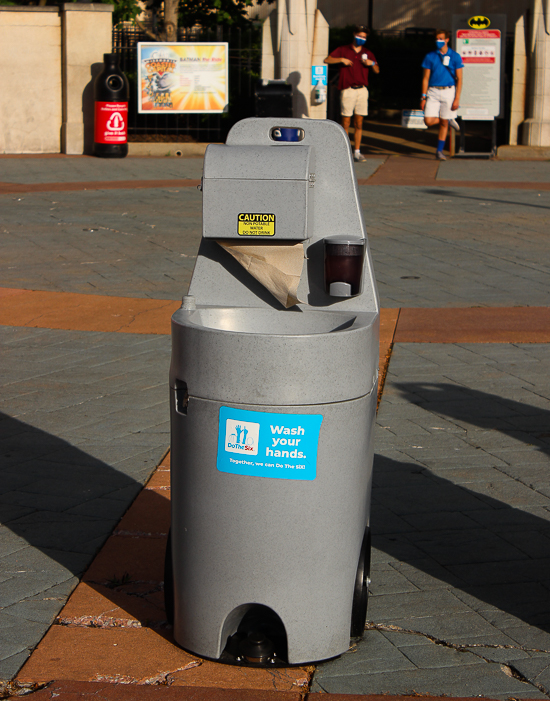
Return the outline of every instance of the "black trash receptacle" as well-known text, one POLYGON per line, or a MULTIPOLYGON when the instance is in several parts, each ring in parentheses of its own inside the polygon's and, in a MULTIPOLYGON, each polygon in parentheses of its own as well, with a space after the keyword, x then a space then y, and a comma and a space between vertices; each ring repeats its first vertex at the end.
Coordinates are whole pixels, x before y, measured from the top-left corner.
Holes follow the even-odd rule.
POLYGON ((271 80, 267 81, 259 81, 256 87, 255 94, 255 117, 271 117, 292 118, 293 86, 284 80, 271 80))

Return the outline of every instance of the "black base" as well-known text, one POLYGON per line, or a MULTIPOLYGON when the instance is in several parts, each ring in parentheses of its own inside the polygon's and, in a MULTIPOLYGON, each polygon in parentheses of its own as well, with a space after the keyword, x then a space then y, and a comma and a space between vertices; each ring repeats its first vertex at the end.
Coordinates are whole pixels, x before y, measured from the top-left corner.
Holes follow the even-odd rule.
POLYGON ((350 637, 355 638, 363 638, 366 621, 368 601, 368 586, 370 582, 371 539, 370 528, 366 528, 361 548, 356 577, 353 601, 351 622, 350 637))
POLYGON ((102 144, 94 143, 92 152, 94 156, 105 158, 123 158, 127 156, 128 152, 128 144, 102 144))

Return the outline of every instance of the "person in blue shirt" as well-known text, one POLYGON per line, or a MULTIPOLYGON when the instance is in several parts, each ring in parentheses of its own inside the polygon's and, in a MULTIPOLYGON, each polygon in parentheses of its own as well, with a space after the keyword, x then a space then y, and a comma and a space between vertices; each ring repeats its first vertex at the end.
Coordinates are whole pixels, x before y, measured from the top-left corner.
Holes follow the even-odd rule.
POLYGON ((446 160, 443 150, 448 131, 449 123, 456 131, 460 129, 456 119, 462 85, 463 63, 461 56, 449 47, 450 31, 439 29, 436 32, 436 50, 427 54, 422 64, 423 70, 421 108, 424 112, 424 121, 428 127, 439 124, 438 146, 435 157, 439 160, 446 160))

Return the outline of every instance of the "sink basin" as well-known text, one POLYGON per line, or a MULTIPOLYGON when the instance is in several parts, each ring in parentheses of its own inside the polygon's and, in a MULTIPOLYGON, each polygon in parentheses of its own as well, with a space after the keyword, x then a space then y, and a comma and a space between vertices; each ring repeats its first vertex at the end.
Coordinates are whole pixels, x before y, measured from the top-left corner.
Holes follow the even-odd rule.
POLYGON ((296 311, 264 308, 203 306, 192 310, 180 309, 172 316, 172 360, 170 373, 171 387, 185 383, 190 396, 235 404, 241 403, 280 406, 321 404, 349 400, 364 396, 371 391, 376 382, 378 363, 378 314, 374 312, 359 312, 304 309, 296 311))
POLYGON ((293 335, 306 335, 338 332, 351 327, 358 316, 354 313, 322 311, 277 311, 269 309, 249 308, 223 308, 215 307, 198 309, 189 313, 188 323, 193 325, 215 330, 246 334, 293 335))

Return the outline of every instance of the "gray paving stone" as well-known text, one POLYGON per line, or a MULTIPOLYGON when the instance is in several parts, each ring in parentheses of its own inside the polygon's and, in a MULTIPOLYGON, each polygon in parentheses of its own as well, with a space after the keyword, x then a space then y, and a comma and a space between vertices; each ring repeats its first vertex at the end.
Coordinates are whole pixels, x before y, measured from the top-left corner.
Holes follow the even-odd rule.
POLYGON ((462 180, 467 181, 472 180, 499 182, 550 182, 550 169, 547 162, 540 162, 530 161, 522 162, 489 161, 453 159, 442 163, 438 170, 437 179, 462 180))
MULTIPOLYGON (((448 590, 444 589, 428 592, 420 591, 400 593, 385 593, 380 596, 374 596, 369 598, 369 616, 373 621, 383 623, 391 622, 395 620, 415 620, 440 616, 443 611, 451 615, 472 613, 468 606, 461 601, 448 590)), ((416 627, 409 625, 399 626, 406 628, 416 627)))
POLYGON ((417 668, 424 669, 443 668, 473 664, 484 664, 483 660, 478 658, 477 661, 475 655, 468 651, 461 651, 432 643, 429 645, 410 645, 402 650, 406 656, 417 668))
POLYGON ((542 630, 534 629, 526 624, 520 625, 516 625, 508 627, 503 627, 503 632, 515 641, 526 650, 546 653, 550 655, 550 633, 546 630, 542 630))
MULTIPOLYGON (((544 245, 545 213, 550 194, 503 190, 492 194, 490 206, 479 207, 479 191, 464 189, 445 190, 445 196, 430 188, 361 187, 361 191, 383 306, 441 306, 547 304, 549 257, 544 245), (456 204, 461 203, 460 225, 454 224, 456 204), (411 274, 420 275, 420 280, 400 279, 411 274), (483 238, 470 233, 482 230, 483 238), (403 204, 395 207, 396 195, 403 204)), ((199 240, 201 195, 194 188, 142 190, 125 190, 26 194, 20 197, 2 196, 5 221, 4 241, 10 253, 10 267, 2 271, 6 286, 46 289, 176 299, 187 290, 199 240), (25 207, 24 221, 19 213, 25 207)))
POLYGON ((0 658, 0 679, 12 679, 18 672, 28 658, 30 653, 30 651, 26 648, 15 654, 0 658))
POLYGON ((514 661, 514 665, 515 669, 527 678, 531 680, 533 684, 539 685, 539 687, 545 689, 548 694, 550 691, 550 665, 547 657, 543 658, 529 659, 521 659, 514 661))
POLYGON ((450 612, 444 613, 442 608, 433 608, 432 615, 420 616, 407 616, 403 618, 392 618, 391 624, 404 629, 432 636, 438 639, 451 643, 465 645, 476 638, 482 636, 490 636, 498 633, 498 629, 494 626, 483 616, 469 610, 465 612, 454 613, 450 612))
POLYGON ((370 674, 377 674, 383 672, 393 672, 415 668, 403 653, 378 631, 366 631, 362 640, 352 645, 349 651, 343 656, 332 661, 324 663, 318 667, 315 678, 321 680, 332 677, 346 677, 361 674, 368 670, 370 674))
POLYGON ((4 479, 0 481, 0 502, 5 527, 0 532, 0 604, 8 622, 17 620, 30 636, 14 647, 0 647, 3 673, 12 675, 44 633, 82 573, 167 450, 169 438, 166 386, 170 341, 169 337, 35 330, 0 327, 0 339, 10 366, 3 381, 10 389, 0 411, 0 450, 4 479), (98 427, 110 425, 112 439, 104 439, 109 430, 98 431, 98 427), (24 355, 24 371, 20 367, 24 355))
POLYGON ((528 462, 538 453, 548 459, 548 448, 520 422, 533 416, 543 424, 550 390, 537 390, 540 401, 517 378, 529 372, 532 377, 546 374, 545 354, 528 346, 395 344, 378 419, 382 446, 376 458, 373 485, 373 577, 379 576, 369 603, 369 620, 389 628, 382 633, 401 650, 417 665, 419 669, 369 674, 367 664, 363 673, 339 673, 346 668, 346 654, 341 659, 338 677, 318 670, 313 687, 335 693, 416 693, 460 695, 482 694, 495 698, 541 698, 550 694, 533 684, 550 660, 550 636, 548 536, 549 510, 543 490, 548 481, 547 463, 528 462), (526 668, 527 684, 504 673, 537 653, 543 659, 526 668), (426 644, 427 635, 467 648, 467 654, 426 644), (418 593, 404 591, 403 581, 388 574, 392 568, 418 589, 418 593), (418 433, 411 432, 411 424, 418 424, 418 433), (500 459, 507 452, 509 462, 500 459), (383 516, 376 525, 376 514, 383 516))
POLYGON ((416 561, 412 560, 409 562, 393 561, 390 565, 404 576, 421 591, 426 592, 436 589, 448 589, 449 585, 456 588, 452 592, 456 597, 458 594, 457 589, 463 584, 458 577, 453 576, 450 572, 433 558, 424 557, 416 561))
POLYGON ((476 664, 446 668, 443 674, 441 669, 423 669, 403 670, 398 674, 369 674, 368 669, 362 674, 357 674, 346 677, 314 677, 312 691, 323 691, 327 693, 417 695, 420 689, 431 689, 434 695, 461 696, 481 696, 505 700, 510 697, 521 698, 541 698, 541 691, 503 673, 499 664, 488 663, 483 665, 476 664))
POLYGON ((383 594, 384 595, 396 593, 402 593, 418 591, 418 588, 409 580, 395 569, 390 563, 381 563, 373 566, 371 570, 371 581, 369 587, 369 591, 371 595, 383 594))
POLYGON ((410 533, 411 527, 409 523, 399 517, 389 509, 374 502, 371 505, 371 516, 372 530, 373 534, 382 533, 387 536, 393 533, 410 533))
POLYGON ((59 600, 56 596, 55 598, 44 598, 40 600, 30 599, 13 604, 4 608, 2 612, 17 619, 24 619, 30 621, 47 625, 51 625, 59 612, 59 600))
MULTIPOLYGON (((77 182, 135 180, 182 179, 186 178, 199 179, 202 174, 203 158, 172 158, 138 157, 134 156, 113 162, 87 157, 46 160, 40 158, 10 159, 3 160, 2 175, 2 182, 22 183, 29 184, 34 183, 77 182)), ((52 200, 57 199, 57 195, 52 196, 52 200)))
MULTIPOLYGON (((543 458, 550 454, 550 441, 543 438, 550 404, 550 364, 546 346, 490 344, 396 344, 378 418, 381 422, 373 490, 373 585, 369 618, 384 610, 389 625, 415 627, 427 635, 447 636, 462 643, 513 644, 511 649, 494 648, 494 658, 503 663, 529 654, 516 646, 545 649, 550 626, 543 603, 550 576, 544 549, 550 517, 543 458)), ((20 576, 29 590, 9 607, 16 616, 44 627, 57 602, 60 606, 103 536, 96 530, 102 522, 107 533, 169 445, 166 385, 170 338, 29 329, 0 329, 3 352, 1 408, 11 421, 0 420, 0 442, 20 436, 19 442, 6 443, 5 487, 20 495, 21 506, 8 499, 0 508, 31 540, 46 539, 39 547, 23 547, 0 558, 0 582, 8 602, 20 576), (74 504, 61 483, 69 470, 77 491, 85 488, 88 476, 95 473, 108 488, 99 494, 92 490, 74 504), (48 508, 31 500, 43 491, 25 488, 40 479, 49 493, 48 508), (82 518, 81 538, 61 537, 73 518, 82 518), (32 514, 46 511, 42 533, 32 514)), ((550 194, 527 191, 366 186, 361 191, 383 306, 548 305, 550 258, 547 243, 547 216, 550 194), (402 276, 419 275, 419 280, 402 280, 402 276)), ((177 299, 187 290, 200 234, 201 197, 195 189, 162 188, 156 190, 47 193, 0 198, 4 220, 3 245, 10 266, 0 267, 3 285, 84 293, 177 299)), ((453 664, 474 654, 428 657, 426 637, 368 630, 368 645, 337 660, 338 676, 326 675, 326 689, 374 691, 485 695, 495 698, 541 698, 541 691, 504 675, 499 664, 453 664), (346 659, 364 660, 348 675, 346 659), (418 669, 402 650, 412 646, 418 669), (454 665, 437 668, 444 656, 454 665)), ((28 653, 22 649, 1 662, 0 677, 20 664, 28 653)), ((115 178, 140 176, 127 158, 115 178)), ((196 167, 201 160, 191 164, 172 164, 181 178, 186 166, 196 167)), ((541 676, 544 664, 538 661, 527 673, 541 676)), ((43 178, 38 169, 31 169, 19 177, 43 178)), ((62 177, 80 179, 75 168, 62 177)), ((101 180, 103 165, 94 160, 101 180)))
MULTIPOLYGON (((450 528, 452 533, 458 532, 463 533, 468 530, 471 534, 473 528, 477 525, 470 515, 462 512, 441 512, 434 510, 434 511, 417 515, 413 514, 407 515, 403 517, 404 522, 408 523, 410 528, 403 532, 411 532, 411 526, 414 531, 424 531, 440 533, 448 533, 450 528)), ((419 533, 417 542, 421 542, 422 537, 419 533)), ((452 547, 449 541, 449 547, 452 547)))

